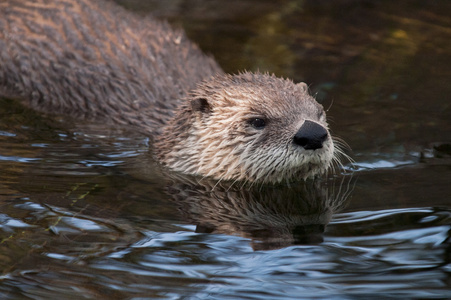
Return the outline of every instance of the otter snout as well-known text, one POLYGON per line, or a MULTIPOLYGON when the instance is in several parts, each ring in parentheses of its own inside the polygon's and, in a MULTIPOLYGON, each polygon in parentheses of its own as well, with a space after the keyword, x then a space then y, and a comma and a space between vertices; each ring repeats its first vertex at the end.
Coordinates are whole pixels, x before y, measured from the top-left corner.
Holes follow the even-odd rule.
POLYGON ((294 143, 302 147, 306 150, 314 150, 319 149, 323 147, 323 142, 328 138, 328 133, 326 129, 322 126, 312 121, 306 120, 294 137, 293 140, 294 143))

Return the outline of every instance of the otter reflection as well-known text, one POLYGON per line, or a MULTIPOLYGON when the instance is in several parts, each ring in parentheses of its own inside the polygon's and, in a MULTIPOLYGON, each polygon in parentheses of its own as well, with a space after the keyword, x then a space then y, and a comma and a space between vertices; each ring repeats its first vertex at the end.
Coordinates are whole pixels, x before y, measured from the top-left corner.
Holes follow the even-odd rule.
POLYGON ((217 182, 204 179, 200 180, 192 177, 183 177, 177 176, 167 188, 167 193, 175 202, 184 218, 189 222, 196 225, 196 232, 205 233, 216 233, 236 235, 252 239, 253 248, 257 250, 278 248, 296 244, 316 244, 322 242, 322 235, 333 214, 344 206, 348 197, 352 190, 351 183, 351 175, 333 179, 297 182, 290 185, 268 186, 245 186, 235 183, 217 182))

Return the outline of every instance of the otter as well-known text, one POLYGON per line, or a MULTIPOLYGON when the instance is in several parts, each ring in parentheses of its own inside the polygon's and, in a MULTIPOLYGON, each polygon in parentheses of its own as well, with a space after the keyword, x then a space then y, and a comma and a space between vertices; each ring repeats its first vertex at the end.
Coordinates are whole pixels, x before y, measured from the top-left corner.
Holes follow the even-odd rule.
POLYGON ((172 29, 167 23, 148 16, 138 16, 109 1, 71 0, 9 0, 0 2, 0 96, 19 99, 31 108, 46 113, 67 115, 80 119, 90 119, 121 125, 130 125, 152 138, 154 158, 164 167, 173 171, 221 180, 266 183, 274 183, 314 177, 325 173, 339 162, 340 147, 329 131, 324 108, 309 94, 307 85, 265 73, 244 72, 232 75, 225 74, 212 57, 206 55, 180 30, 172 29))

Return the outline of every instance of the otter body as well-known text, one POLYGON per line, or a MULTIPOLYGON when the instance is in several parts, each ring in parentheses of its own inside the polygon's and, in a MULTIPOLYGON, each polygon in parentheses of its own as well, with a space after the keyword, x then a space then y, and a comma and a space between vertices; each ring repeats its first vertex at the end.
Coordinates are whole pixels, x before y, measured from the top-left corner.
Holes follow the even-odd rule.
POLYGON ((49 113, 67 114, 82 118, 111 120, 120 124, 132 124, 146 132, 154 132, 168 121, 172 116, 181 99, 200 81, 222 72, 214 60, 206 56, 192 43, 188 40, 183 32, 172 30, 167 24, 148 18, 141 18, 131 15, 113 3, 94 0, 89 1, 65 0, 50 1, 46 0, 0 0, 0 91, 5 96, 25 99, 28 105, 37 110, 49 113))
POLYGON ((311 177, 326 172, 335 158, 336 148, 330 135, 323 108, 308 93, 306 85, 266 74, 248 73, 227 76, 214 60, 207 56, 180 31, 174 30, 167 24, 148 17, 137 17, 111 2, 82 0, 0 0, 0 96, 18 98, 36 110, 133 126, 151 137, 154 143, 154 153, 157 160, 169 169, 185 173, 211 177, 220 180, 237 180, 268 183, 311 177))

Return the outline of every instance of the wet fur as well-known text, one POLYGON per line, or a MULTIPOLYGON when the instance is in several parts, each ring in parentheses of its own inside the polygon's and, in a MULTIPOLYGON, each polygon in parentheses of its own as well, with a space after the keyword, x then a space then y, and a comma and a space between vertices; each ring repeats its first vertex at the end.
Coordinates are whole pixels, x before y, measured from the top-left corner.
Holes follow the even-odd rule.
POLYGON ((323 108, 308 93, 306 85, 266 74, 252 73, 225 75, 215 61, 201 52, 197 46, 188 40, 182 31, 174 30, 165 23, 146 17, 136 16, 109 2, 100 1, 40 0, 0 1, 0 95, 23 100, 29 107, 48 113, 66 114, 82 119, 91 119, 133 126, 153 138, 155 156, 160 163, 172 170, 214 178, 218 180, 271 183, 311 177, 327 172, 336 156, 336 147, 330 134, 320 150, 306 150, 293 144, 291 140, 306 119, 328 128, 323 108), (249 126, 248 120, 255 117, 264 118, 268 124, 264 129, 258 130, 249 126))
POLYGON ((182 98, 202 80, 223 72, 214 60, 202 53, 196 45, 190 42, 182 31, 172 29, 167 23, 157 21, 149 17, 141 17, 131 14, 114 4, 106 1, 44 0, 0 0, 0 93, 7 97, 23 99, 30 107, 43 112, 71 115, 77 118, 91 119, 135 126, 145 133, 153 135, 172 117, 182 98))
POLYGON ((220 76, 200 85, 191 95, 192 101, 184 103, 175 118, 171 120, 165 131, 169 133, 158 138, 156 148, 160 161, 167 162, 174 170, 197 174, 202 174, 222 180, 231 180, 267 182, 280 182, 286 179, 302 179, 324 173, 331 163, 334 151, 334 145, 330 136, 322 148, 311 152, 293 144, 292 139, 305 120, 313 120, 327 128, 327 124, 323 108, 308 93, 307 86, 303 83, 296 84, 291 81, 266 74, 245 73, 233 76, 229 75, 220 76), (264 118, 267 122, 266 128, 260 130, 253 128, 246 121, 254 117, 264 118), (192 102, 208 99, 208 106, 198 111, 193 109, 192 102))

